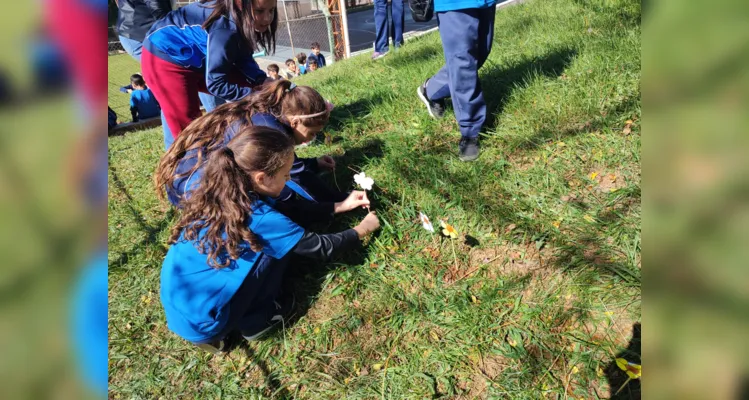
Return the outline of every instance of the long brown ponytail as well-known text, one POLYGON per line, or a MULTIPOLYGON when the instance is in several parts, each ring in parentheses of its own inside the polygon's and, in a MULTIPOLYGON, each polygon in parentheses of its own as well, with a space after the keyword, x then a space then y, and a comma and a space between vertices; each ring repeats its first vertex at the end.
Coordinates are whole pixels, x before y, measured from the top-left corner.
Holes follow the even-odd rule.
POLYGON ((176 243, 183 233, 183 240, 194 241, 201 252, 208 255, 208 264, 216 268, 226 267, 233 260, 238 259, 248 244, 251 250, 257 252, 262 250, 262 246, 249 227, 253 201, 257 199, 250 176, 252 172, 261 171, 272 177, 279 172, 293 153, 294 143, 291 137, 272 128, 248 126, 242 129, 227 147, 209 154, 200 184, 182 204, 183 208, 178 223, 173 227, 169 243, 176 243))
MULTIPOLYGON (((203 29, 208 29, 212 23, 222 17, 226 17, 235 22, 239 34, 252 53, 258 51, 258 45, 271 54, 275 53, 276 32, 278 23, 278 13, 275 9, 273 20, 267 31, 260 33, 255 30, 255 24, 252 12, 252 0, 238 0, 242 7, 238 7, 234 0, 216 0, 213 12, 203 24, 203 29)), ((214 0, 201 0, 201 3, 206 3, 214 0)))
MULTIPOLYGON (((237 123, 241 126, 251 125, 251 116, 256 113, 267 113, 279 118, 285 115, 306 115, 319 113, 327 109, 324 98, 313 88, 305 86, 292 87, 292 82, 284 79, 264 84, 262 89, 254 92, 240 101, 222 105, 195 120, 182 131, 161 159, 154 175, 154 182, 159 199, 164 199, 164 189, 172 187, 175 180, 188 176, 196 171, 207 157, 215 150, 224 146, 226 132, 232 124, 237 123), (197 157, 197 162, 192 169, 181 174, 175 174, 179 164, 191 150, 194 150, 189 157, 197 157)), ((325 125, 329 117, 328 112, 316 117, 303 119, 302 123, 307 126, 325 125)))

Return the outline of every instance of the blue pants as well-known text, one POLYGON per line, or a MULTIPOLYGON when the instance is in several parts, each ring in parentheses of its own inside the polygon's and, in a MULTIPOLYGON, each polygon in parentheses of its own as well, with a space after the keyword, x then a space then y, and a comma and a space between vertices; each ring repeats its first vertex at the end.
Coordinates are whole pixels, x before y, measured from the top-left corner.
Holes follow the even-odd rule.
POLYGON ((374 14, 376 31, 375 46, 375 52, 384 53, 389 50, 389 46, 388 42, 391 31, 388 27, 392 27, 392 35, 395 48, 400 46, 404 43, 403 35, 404 19, 403 0, 392 0, 392 17, 388 25, 388 4, 387 0, 374 0, 374 14))
POLYGON ((292 255, 291 252, 281 259, 274 259, 265 255, 261 255, 257 262, 230 301, 227 307, 229 311, 228 321, 219 334, 205 341, 195 342, 196 344, 211 343, 220 340, 233 331, 237 330, 252 334, 264 329, 275 311, 274 301, 279 296, 284 274, 292 255))
MULTIPOLYGON (((198 94, 201 102, 207 114, 219 106, 225 103, 225 100, 222 99, 207 93, 199 92, 198 94)), ((165 149, 168 149, 171 145, 173 143, 174 139, 170 131, 164 115, 163 110, 161 114, 162 125, 164 133, 164 139, 165 149)))
POLYGON ((426 93, 430 100, 438 100, 451 97, 455 115, 462 137, 477 137, 486 119, 486 105, 477 73, 490 54, 493 39, 495 15, 495 5, 487 8, 437 12, 437 18, 446 64, 427 82, 426 93))
MULTIPOLYGON (((120 35, 119 39, 122 46, 125 51, 140 63, 141 62, 142 46, 142 42, 130 39, 120 35)), ((209 94, 200 92, 199 95, 200 100, 204 107, 206 112, 210 112, 220 105, 225 103, 225 100, 219 98, 209 94)), ((163 112, 161 114, 162 125, 164 133, 164 138, 165 150, 170 147, 174 140, 170 131, 163 112)))

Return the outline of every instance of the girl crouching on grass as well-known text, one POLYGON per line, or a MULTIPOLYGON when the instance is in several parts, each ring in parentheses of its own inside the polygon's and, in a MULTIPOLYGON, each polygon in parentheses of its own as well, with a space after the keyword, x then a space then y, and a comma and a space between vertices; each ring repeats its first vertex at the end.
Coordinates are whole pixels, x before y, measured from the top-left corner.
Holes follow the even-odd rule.
MULTIPOLYGON (((318 92, 310 87, 297 85, 285 79, 265 84, 262 89, 239 101, 220 106, 212 112, 200 117, 187 127, 162 158, 155 177, 156 188, 165 188, 170 202, 176 206, 185 199, 187 186, 192 186, 194 181, 199 180, 205 161, 210 154, 223 148, 246 126, 267 126, 286 133, 297 145, 313 141, 330 118, 330 106, 318 92)), ((317 174, 322 170, 332 170, 337 165, 331 156, 304 159, 295 156, 291 172, 291 181, 276 200, 278 209, 286 213, 295 221, 303 225, 313 222, 328 220, 339 211, 340 203, 354 197, 360 199, 367 198, 365 193, 356 191, 349 195, 330 188, 317 174)))
MULTIPOLYGON (((213 352, 222 349, 226 335, 238 329, 247 340, 254 340, 283 320, 293 305, 292 297, 280 298, 281 281, 292 253, 321 260, 325 260, 358 246, 362 238, 379 228, 379 222, 374 213, 369 213, 356 227, 334 234, 318 234, 305 230, 274 209, 274 200, 284 188, 294 163, 294 141, 290 136, 267 127, 244 126, 227 145, 209 154, 203 166, 204 172, 194 187, 188 187, 190 196, 181 202, 181 215, 169 239, 171 246, 164 261, 161 274, 161 298, 169 329, 185 339, 213 352)), ((369 203, 365 201, 346 205, 352 209, 369 203)))

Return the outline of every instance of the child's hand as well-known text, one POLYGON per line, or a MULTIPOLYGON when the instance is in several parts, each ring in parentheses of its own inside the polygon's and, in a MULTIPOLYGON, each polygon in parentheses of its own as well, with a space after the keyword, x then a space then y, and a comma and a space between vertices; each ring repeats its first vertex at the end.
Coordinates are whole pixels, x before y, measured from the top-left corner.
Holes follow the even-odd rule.
POLYGON ((353 191, 344 201, 335 203, 334 208, 334 213, 341 213, 353 210, 359 207, 368 207, 370 204, 365 191, 353 191))
POLYGON ((317 160, 318 166, 319 168, 324 169, 331 171, 335 169, 336 164, 334 159, 330 156, 325 156, 319 157, 317 160))
POLYGON ((379 220, 375 214, 375 212, 370 212, 360 223, 360 224, 353 228, 358 234, 360 239, 362 239, 369 234, 379 229, 380 225, 379 220))

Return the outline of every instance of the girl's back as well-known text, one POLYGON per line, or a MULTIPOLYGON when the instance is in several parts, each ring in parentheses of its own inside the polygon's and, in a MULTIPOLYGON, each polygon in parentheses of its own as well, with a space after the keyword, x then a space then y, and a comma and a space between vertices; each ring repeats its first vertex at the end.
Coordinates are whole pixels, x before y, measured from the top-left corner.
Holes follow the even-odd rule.
MULTIPOLYGON (((188 340, 196 342, 210 338, 221 332, 229 316, 222 312, 242 283, 264 257, 275 259, 281 259, 298 243, 304 233, 303 229, 275 210, 263 200, 258 200, 253 205, 250 217, 250 229, 264 245, 261 252, 253 252, 248 245, 242 245, 243 250, 239 259, 230 261, 228 266, 218 269, 209 265, 206 254, 200 252, 196 246, 196 241, 185 241, 182 236, 169 250, 163 264, 161 274, 161 300, 167 315, 168 328, 188 340)), ((200 234, 205 235, 205 228, 200 234)))
POLYGON ((219 18, 205 31, 202 26, 214 10, 210 7, 216 2, 192 3, 171 12, 162 19, 154 23, 148 33, 144 42, 146 49, 161 58, 187 68, 200 68, 205 67, 203 62, 208 53, 208 35, 214 32, 223 31, 227 33, 236 33, 236 25, 228 18, 219 18))

